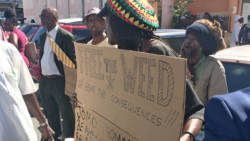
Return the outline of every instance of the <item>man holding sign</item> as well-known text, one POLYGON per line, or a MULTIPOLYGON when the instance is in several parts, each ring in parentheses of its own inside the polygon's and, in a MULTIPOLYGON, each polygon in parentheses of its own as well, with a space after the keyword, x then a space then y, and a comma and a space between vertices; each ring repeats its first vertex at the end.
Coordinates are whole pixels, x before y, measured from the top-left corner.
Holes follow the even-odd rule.
POLYGON ((47 32, 41 36, 41 64, 42 76, 40 84, 40 88, 42 100, 42 102, 46 116, 48 117, 49 123, 52 127, 55 132, 55 141, 62 133, 62 138, 73 137, 74 135, 74 115, 72 107, 70 103, 70 98, 65 95, 65 79, 63 65, 65 65, 71 68, 75 68, 76 59, 73 40, 73 36, 68 32, 59 27, 57 23, 58 19, 58 14, 56 9, 51 8, 47 8, 42 10, 42 12, 40 16, 42 25, 46 28, 47 32), (63 119, 62 126, 63 131, 61 133, 61 121, 60 117, 63 119))
MULTIPOLYGON (((153 30, 159 27, 157 17, 154 12, 154 10, 148 2, 144 0, 139 1, 137 0, 126 1, 124 0, 107 0, 105 7, 99 14, 100 17, 106 16, 107 33, 110 44, 117 44, 119 49, 131 50, 150 53, 171 56, 177 56, 175 52, 171 48, 167 46, 162 42, 153 34, 153 30)), ((191 84, 187 80, 186 91, 186 104, 184 124, 183 134, 180 140, 185 141, 194 140, 194 136, 198 133, 203 119, 202 113, 195 113, 203 107, 200 101, 192 88, 191 84)))

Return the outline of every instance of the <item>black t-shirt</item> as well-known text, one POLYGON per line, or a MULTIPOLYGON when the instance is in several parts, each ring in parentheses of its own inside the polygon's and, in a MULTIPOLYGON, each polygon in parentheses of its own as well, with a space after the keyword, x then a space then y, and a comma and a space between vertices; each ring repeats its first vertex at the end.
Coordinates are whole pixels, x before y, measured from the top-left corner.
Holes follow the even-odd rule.
POLYGON ((247 24, 244 24, 240 30, 238 40, 239 38, 239 40, 240 45, 245 45, 250 44, 250 26, 249 28, 247 24))
MULTIPOLYGON (((185 116, 184 118, 185 120, 189 118, 190 116, 198 118, 203 120, 203 113, 198 112, 200 111, 204 111, 203 108, 204 107, 202 103, 198 97, 190 81, 188 80, 186 80, 186 94, 185 111, 185 116), (192 116, 197 113, 197 112, 200 113, 195 116, 192 116)), ((177 53, 167 45, 159 39, 155 38, 150 40, 150 45, 151 45, 146 52, 149 53, 162 55, 171 56, 177 57, 177 53)))

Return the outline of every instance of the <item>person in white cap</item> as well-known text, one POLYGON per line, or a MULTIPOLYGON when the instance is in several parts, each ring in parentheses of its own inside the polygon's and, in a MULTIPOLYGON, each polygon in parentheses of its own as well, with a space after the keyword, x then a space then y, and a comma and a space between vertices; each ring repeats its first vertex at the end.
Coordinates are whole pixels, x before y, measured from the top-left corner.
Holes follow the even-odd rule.
POLYGON ((97 16, 97 15, 100 11, 100 9, 95 7, 91 9, 87 12, 87 13, 83 19, 86 21, 88 29, 90 30, 92 36, 92 40, 89 41, 88 44, 94 45, 102 47, 117 47, 108 43, 108 39, 105 32, 105 19, 101 17, 97 16))

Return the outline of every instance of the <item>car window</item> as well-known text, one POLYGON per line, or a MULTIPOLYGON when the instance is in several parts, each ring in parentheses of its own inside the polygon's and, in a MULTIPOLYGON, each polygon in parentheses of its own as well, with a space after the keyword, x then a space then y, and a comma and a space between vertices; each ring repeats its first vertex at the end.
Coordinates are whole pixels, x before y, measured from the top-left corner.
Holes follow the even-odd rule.
POLYGON ((80 39, 81 40, 87 38, 89 38, 91 35, 89 30, 85 29, 73 29, 72 33, 75 37, 77 41, 78 40, 80 39))
POLYGON ((68 19, 59 19, 59 21, 58 21, 60 24, 69 25, 87 25, 83 23, 85 22, 83 22, 82 18, 70 18, 68 19))
POLYGON ((60 24, 71 25, 86 25, 82 22, 84 21, 76 21, 74 22, 66 23, 62 23, 60 24))
POLYGON ((161 39, 168 43, 169 46, 173 49, 179 54, 180 53, 180 49, 184 40, 185 37, 171 37, 167 38, 163 38, 161 39))
POLYGON ((223 62, 223 64, 225 68, 225 70, 227 81, 229 92, 232 92, 243 88, 248 87, 250 86, 250 66, 249 64, 231 63, 227 62, 223 62))

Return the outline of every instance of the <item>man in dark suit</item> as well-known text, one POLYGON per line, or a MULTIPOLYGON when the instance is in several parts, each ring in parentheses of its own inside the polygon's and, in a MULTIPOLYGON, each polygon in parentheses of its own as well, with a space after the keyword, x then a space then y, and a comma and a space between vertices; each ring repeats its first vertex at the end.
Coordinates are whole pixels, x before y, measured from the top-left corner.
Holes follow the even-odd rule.
POLYGON ((56 42, 58 46, 74 64, 76 63, 75 50, 74 49, 73 36, 68 32, 59 27, 57 23, 58 19, 58 14, 56 9, 50 8, 46 8, 42 10, 40 17, 42 25, 46 28, 47 32, 41 36, 41 53, 40 51, 41 56, 40 60, 41 64, 41 68, 42 76, 40 84, 40 90, 43 107, 46 115, 49 121, 49 123, 55 132, 55 140, 58 140, 58 138, 62 133, 62 139, 69 137, 74 137, 74 125, 75 125, 73 109, 70 103, 70 98, 64 94, 65 88, 65 78, 64 74, 63 63, 58 57, 52 49, 51 39, 56 42), (62 119, 62 128, 61 125, 61 117, 62 119))
POLYGON ((250 141, 250 91, 250 87, 228 94, 224 95, 216 96, 212 98, 209 101, 206 107, 205 114, 205 140, 203 141, 250 141))

